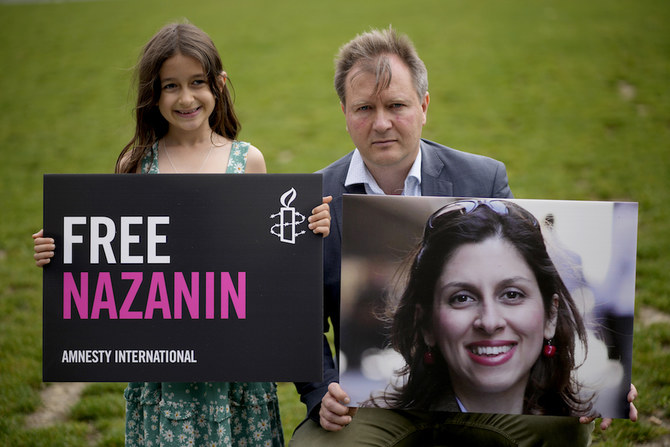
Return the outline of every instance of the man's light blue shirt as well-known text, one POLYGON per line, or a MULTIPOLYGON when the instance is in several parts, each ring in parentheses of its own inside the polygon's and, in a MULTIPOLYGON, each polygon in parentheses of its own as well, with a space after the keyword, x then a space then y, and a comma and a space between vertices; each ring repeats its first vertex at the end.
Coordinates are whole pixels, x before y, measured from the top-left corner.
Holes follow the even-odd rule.
MULTIPOLYGON (((358 149, 355 149, 349 167, 345 181, 345 186, 349 186, 355 184, 363 184, 367 195, 384 195, 383 191, 379 186, 376 181, 367 168, 358 149)), ((401 195, 408 196, 421 196, 421 164, 422 154, 420 149, 416 158, 405 180, 403 190, 401 195)))

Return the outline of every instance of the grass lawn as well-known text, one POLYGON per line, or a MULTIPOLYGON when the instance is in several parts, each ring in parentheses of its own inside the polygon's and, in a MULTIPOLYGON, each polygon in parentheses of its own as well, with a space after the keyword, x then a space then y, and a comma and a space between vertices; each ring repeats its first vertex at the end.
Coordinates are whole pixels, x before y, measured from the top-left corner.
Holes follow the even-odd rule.
MULTIPOLYGON (((606 433, 595 432, 594 446, 618 446, 667 441, 670 424, 670 323, 666 319, 642 321, 641 315, 670 316, 670 179, 670 32, 670 3, 661 0, 577 1, 534 0, 461 2, 457 0, 324 2, 303 0, 271 1, 104 1, 27 2, 0 0, 0 110, 0 239, 0 446, 114 446, 123 444, 123 384, 90 384, 62 423, 43 428, 27 428, 25 419, 40 406, 41 374, 41 273, 33 266, 30 234, 41 227, 43 173, 112 173, 117 154, 133 133, 131 71, 142 45, 163 24, 186 17, 211 35, 220 51, 235 91, 237 111, 244 126, 240 137, 263 150, 270 172, 313 172, 353 149, 332 84, 333 58, 339 46, 361 31, 390 24, 411 36, 429 70, 431 102, 424 136, 455 148, 490 156, 506 162, 512 189, 518 198, 637 201, 640 205, 633 380, 639 390, 640 422, 618 421, 606 433)), ((305 414, 291 384, 280 384, 281 413, 287 438, 305 414)))

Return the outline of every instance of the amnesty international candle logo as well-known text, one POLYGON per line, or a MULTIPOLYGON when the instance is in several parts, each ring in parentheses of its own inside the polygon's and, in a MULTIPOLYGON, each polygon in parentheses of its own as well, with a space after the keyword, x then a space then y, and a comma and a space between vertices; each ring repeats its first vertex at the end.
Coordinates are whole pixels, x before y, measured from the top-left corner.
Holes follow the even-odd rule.
POLYGON ((296 227, 305 221, 305 216, 295 210, 295 208, 290 206, 297 196, 295 189, 291 188, 282 195, 280 199, 281 208, 279 212, 270 216, 271 219, 280 218, 280 222, 271 227, 270 232, 280 238, 280 242, 294 244, 297 237, 305 233, 305 229, 296 233, 296 227))

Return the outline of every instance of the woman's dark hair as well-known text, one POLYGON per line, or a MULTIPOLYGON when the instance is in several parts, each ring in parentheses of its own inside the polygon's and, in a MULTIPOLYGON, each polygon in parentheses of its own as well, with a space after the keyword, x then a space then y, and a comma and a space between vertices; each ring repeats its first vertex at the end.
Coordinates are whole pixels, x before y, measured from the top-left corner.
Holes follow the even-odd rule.
POLYGON ((168 123, 162 116, 158 107, 158 101, 161 95, 160 70, 165 61, 176 54, 192 57, 202 65, 209 86, 215 98, 215 106, 208 120, 212 131, 233 141, 239 132, 241 126, 233 108, 232 100, 226 84, 222 86, 219 81, 223 68, 220 56, 213 42, 207 34, 192 24, 186 23, 173 23, 165 26, 155 34, 143 49, 136 70, 138 89, 136 109, 136 128, 134 136, 118 156, 115 172, 120 173, 136 172, 145 151, 168 132, 168 123))
POLYGON ((586 331, 580 313, 547 252, 539 224, 532 214, 514 203, 499 200, 455 202, 435 212, 427 221, 422 241, 410 258, 412 262, 406 274, 406 283, 397 305, 391 313, 391 346, 403 356, 407 364, 400 372, 406 375, 406 383, 385 394, 383 400, 393 408, 435 408, 444 396, 452 394, 446 362, 439 350, 432 351, 436 362, 429 366, 424 365, 424 355, 429 348, 424 342, 422 329, 431 326, 436 282, 446 264, 452 257, 456 249, 465 244, 481 242, 489 238, 496 237, 509 242, 518 250, 533 272, 541 292, 546 318, 550 318, 553 296, 558 295, 557 323, 553 344, 558 348, 555 357, 544 357, 538 351, 538 359, 532 369, 524 397, 523 413, 579 416, 589 414, 591 408, 590 399, 586 400, 579 396, 578 384, 573 380, 571 374, 575 366, 574 352, 577 339, 586 347, 586 331))

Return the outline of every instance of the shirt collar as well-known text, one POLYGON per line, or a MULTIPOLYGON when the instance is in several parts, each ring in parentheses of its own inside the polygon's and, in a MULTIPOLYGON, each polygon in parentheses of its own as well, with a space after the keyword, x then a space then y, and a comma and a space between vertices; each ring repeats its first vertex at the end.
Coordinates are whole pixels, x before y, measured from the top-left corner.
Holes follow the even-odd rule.
MULTIPOLYGON (((355 149, 351 160, 345 181, 345 186, 350 186, 356 184, 363 184, 367 194, 376 195, 384 195, 384 193, 378 185, 376 181, 367 168, 358 149, 355 149)), ((421 196, 421 168, 422 152, 420 149, 416 158, 405 180, 402 195, 409 196, 421 196)))

